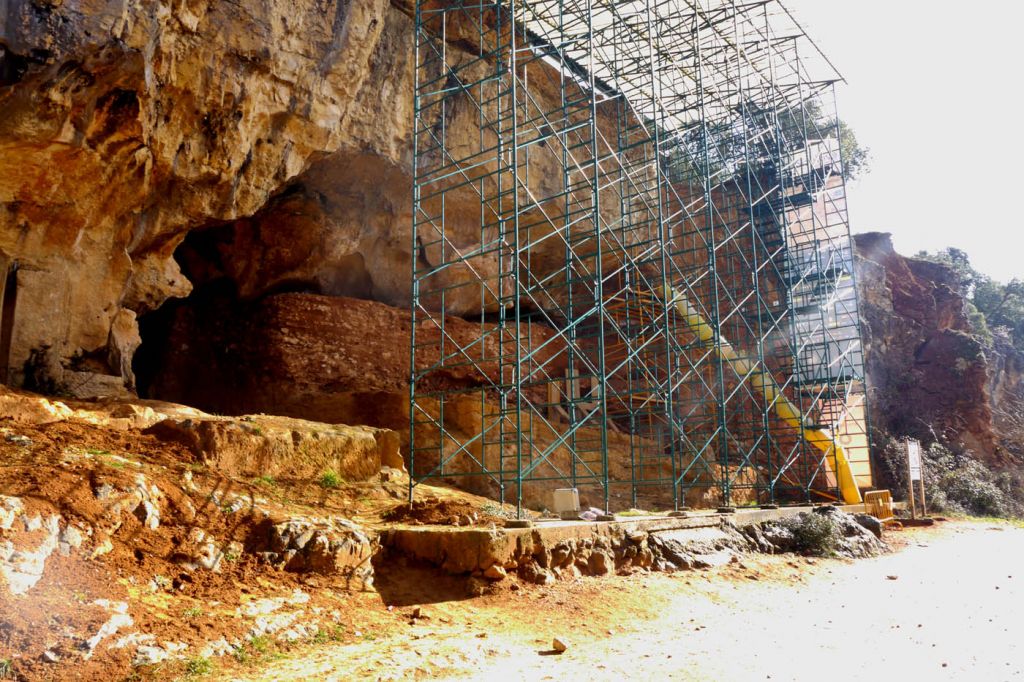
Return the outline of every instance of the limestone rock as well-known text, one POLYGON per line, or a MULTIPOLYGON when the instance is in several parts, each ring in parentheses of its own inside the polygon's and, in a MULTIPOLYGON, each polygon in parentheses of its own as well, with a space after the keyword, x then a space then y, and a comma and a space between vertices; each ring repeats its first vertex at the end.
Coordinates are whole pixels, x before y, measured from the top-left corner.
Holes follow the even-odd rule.
POLYGON ((49 344, 66 367, 77 354, 95 352, 100 371, 121 380, 127 358, 115 327, 126 308, 139 314, 189 290, 171 255, 189 229, 254 214, 285 183, 303 173, 314 160, 343 150, 368 149, 392 163, 401 162, 411 120, 408 60, 394 59, 396 40, 408 40, 410 21, 384 0, 269 2, 250 13, 210 0, 173 6, 132 0, 91 4, 86 12, 75 3, 42 3, 18 0, 6 6, 0 36, 5 59, 20 65, 7 81, 0 135, 6 158, 0 178, 0 253, 18 260, 18 312, 12 360, 19 372, 31 349, 49 344), (374 63, 377 50, 389 56, 390 65, 374 63), (382 111, 381 98, 393 104, 382 111))
POLYGON ((495 564, 484 571, 484 577, 493 581, 501 581, 507 577, 507 572, 502 566, 495 564))
POLYGON ((871 427, 892 435, 917 437, 927 442, 936 437, 972 450, 973 455, 991 464, 1002 465, 1024 458, 1024 438, 1007 417, 1024 399, 1024 358, 1006 342, 996 338, 992 348, 984 348, 973 335, 958 276, 950 266, 900 255, 894 248, 889 233, 868 233, 855 235, 861 315, 865 326, 865 352, 866 370, 873 397, 869 403, 871 427))
POLYGON ((0 530, 4 530, 11 529, 17 519, 20 517, 24 510, 24 506, 20 498, 4 495, 0 495, 0 530))
POLYGON ((608 554, 603 551, 595 551, 591 553, 587 563, 588 572, 594 575, 605 575, 611 572, 614 568, 614 560, 608 554))
POLYGON ((85 540, 82 530, 69 523, 61 532, 58 539, 58 548, 62 556, 66 556, 70 554, 72 550, 79 549, 85 540))
POLYGON ((299 478, 315 479, 325 471, 334 471, 346 480, 363 481, 378 475, 383 459, 396 463, 398 446, 397 438, 392 432, 368 427, 354 427, 337 424, 330 425, 280 417, 259 416, 230 419, 203 415, 184 419, 166 419, 149 428, 147 433, 186 445, 209 466, 226 474, 250 478, 258 476, 289 476, 299 478))
POLYGON ((97 632, 82 643, 83 657, 89 660, 101 642, 117 633, 120 629, 131 626, 134 622, 133 618, 128 614, 128 604, 124 602, 112 602, 101 599, 93 603, 111 613, 110 617, 101 625, 97 632))
MULTIPOLYGON (((10 539, 0 538, 0 589, 5 588, 12 596, 22 596, 31 590, 42 577, 47 559, 58 549, 61 517, 55 513, 45 517, 39 514, 27 514, 19 509, 17 517, 8 532, 23 532, 36 541, 28 543, 21 541, 16 544, 10 539)), ((0 503, 5 506, 9 514, 12 509, 18 509, 19 500, 13 503, 18 498, 4 498, 0 503)))
POLYGON ((868 514, 859 513, 854 515, 856 522, 874 534, 877 538, 881 539, 883 532, 883 526, 880 520, 875 517, 868 514))
POLYGON ((520 574, 522 578, 530 582, 540 585, 549 585, 554 583, 555 579, 553 574, 547 569, 541 567, 534 563, 529 563, 520 569, 520 574))
POLYGON ((377 547, 376 541, 372 539, 358 526, 350 521, 337 517, 326 519, 294 519, 271 526, 268 539, 269 552, 266 557, 270 562, 279 564, 289 571, 314 573, 345 578, 350 589, 367 589, 373 584, 373 569, 371 561, 377 547))

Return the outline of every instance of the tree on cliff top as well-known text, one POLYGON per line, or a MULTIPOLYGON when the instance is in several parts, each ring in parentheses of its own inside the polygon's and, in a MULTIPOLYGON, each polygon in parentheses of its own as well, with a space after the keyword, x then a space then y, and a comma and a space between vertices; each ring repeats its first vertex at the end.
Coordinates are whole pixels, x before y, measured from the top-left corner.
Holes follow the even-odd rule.
POLYGON ((1024 353, 1024 282, 1017 277, 1004 284, 976 270, 970 263, 968 255, 962 250, 951 247, 933 254, 921 251, 917 257, 947 265, 954 270, 960 281, 961 293, 968 302, 968 314, 975 333, 988 345, 992 345, 994 335, 1004 336, 1017 351, 1024 353))
POLYGON ((669 141, 669 172, 674 178, 685 179, 701 178, 706 175, 723 180, 739 178, 749 170, 755 175, 777 172, 776 164, 780 159, 784 161, 814 153, 815 148, 829 149, 828 153, 817 159, 848 180, 856 179, 870 170, 870 150, 860 144, 854 131, 845 121, 829 113, 818 100, 812 99, 801 103, 778 109, 767 108, 753 99, 735 107, 732 116, 715 121, 702 121, 694 124, 669 141))

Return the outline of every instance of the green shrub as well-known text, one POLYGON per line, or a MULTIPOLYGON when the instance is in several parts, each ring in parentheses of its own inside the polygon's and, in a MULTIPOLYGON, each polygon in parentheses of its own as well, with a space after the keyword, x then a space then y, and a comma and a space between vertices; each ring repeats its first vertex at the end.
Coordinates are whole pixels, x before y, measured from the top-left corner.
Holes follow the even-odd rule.
POLYGON ((209 658, 199 656, 190 659, 186 662, 185 669, 186 676, 195 677, 208 675, 213 672, 213 665, 209 658))
MULTIPOLYGON (((922 451, 926 500, 929 511, 1009 518, 1024 515, 1024 485, 1019 474, 994 471, 973 456, 969 450, 958 453, 939 443, 933 443, 922 451)), ((878 462, 882 470, 880 479, 888 481, 890 489, 897 498, 907 499, 907 463, 902 441, 889 437, 878 451, 878 462)))
POLYGON ((784 519, 779 523, 793 535, 793 549, 798 552, 820 556, 828 556, 833 554, 840 540, 840 534, 829 515, 811 512, 784 519))
POLYGON ((344 480, 335 472, 328 470, 322 474, 319 480, 319 485, 325 489, 331 489, 338 488, 344 480))

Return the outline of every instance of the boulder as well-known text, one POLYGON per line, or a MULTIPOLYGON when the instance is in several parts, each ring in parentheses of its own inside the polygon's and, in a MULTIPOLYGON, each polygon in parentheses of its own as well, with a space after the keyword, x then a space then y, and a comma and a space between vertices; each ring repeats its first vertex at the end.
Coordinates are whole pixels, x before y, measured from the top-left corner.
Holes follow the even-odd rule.
POLYGON ((290 571, 306 573, 314 573, 342 578, 350 589, 362 590, 372 586, 374 575, 371 560, 378 546, 376 541, 356 524, 340 517, 333 517, 326 519, 308 518, 298 518, 275 524, 270 527, 267 543, 271 551, 264 554, 264 558, 290 571))

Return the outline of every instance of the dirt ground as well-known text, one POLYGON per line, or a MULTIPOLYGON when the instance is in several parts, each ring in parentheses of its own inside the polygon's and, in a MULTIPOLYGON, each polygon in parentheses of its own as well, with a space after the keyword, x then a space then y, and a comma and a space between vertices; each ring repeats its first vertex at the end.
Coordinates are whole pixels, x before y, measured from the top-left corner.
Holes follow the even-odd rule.
POLYGON ((749 556, 739 563, 707 571, 586 579, 545 588, 525 587, 469 601, 456 586, 410 567, 400 576, 380 576, 380 595, 361 595, 364 622, 341 643, 328 643, 290 654, 258 669, 221 669, 214 677, 245 680, 456 679, 538 679, 821 680, 1007 680, 1024 678, 1024 648, 1019 635, 1024 602, 1024 528, 1001 523, 951 521, 934 528, 889 533, 897 552, 857 562, 778 556, 749 556), (550 650, 553 636, 564 640, 569 650, 559 655, 550 650), (411 618, 419 604, 420 618, 411 618))
MULTIPOLYGON (((187 447, 130 429, 122 430, 68 421, 37 425, 0 420, 0 495, 16 497, 32 513, 61 515, 61 523, 87 529, 81 549, 66 556, 54 551, 46 560, 44 574, 28 595, 14 596, 0 581, 0 679, 35 680, 196 678, 187 668, 207 658, 198 654, 208 644, 223 638, 245 642, 245 649, 212 658, 211 667, 224 667, 223 660, 255 670, 267 660, 286 655, 295 646, 269 638, 247 635, 265 614, 251 609, 267 600, 291 599, 298 589, 307 601, 286 605, 307 621, 318 624, 317 641, 350 643, 367 619, 359 607, 371 593, 351 593, 346 577, 282 570, 258 560, 256 553, 267 539, 271 523, 333 514, 375 528, 382 526, 381 517, 396 507, 404 507, 408 479, 394 471, 384 480, 344 482, 327 489, 314 481, 266 476, 248 480, 227 476, 197 461, 187 447), (152 666, 132 667, 134 645, 110 648, 117 639, 133 633, 151 635, 156 641, 188 644, 188 655, 152 666), (134 513, 122 509, 125 492, 137 488, 139 477, 161 494, 159 524, 150 528, 134 513), (134 624, 105 637, 104 645, 87 659, 82 656, 82 641, 100 631, 112 612, 97 599, 127 604, 134 624), (191 533, 197 529, 216 540, 225 557, 214 571, 183 568, 201 553, 191 533), (100 554, 101 536, 109 541, 109 547, 100 554), (100 499, 96 491, 109 487, 108 497, 100 499), (46 649, 57 663, 40 655, 46 649)), ((504 518, 483 513, 483 507, 501 512, 500 505, 453 489, 427 487, 410 522, 449 521, 472 515, 472 523, 503 522, 504 518)), ((16 549, 34 551, 45 535, 44 531, 18 532, 0 527, 0 544, 9 539, 16 549)))

